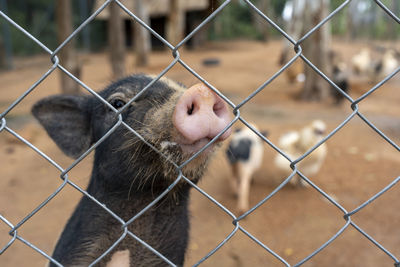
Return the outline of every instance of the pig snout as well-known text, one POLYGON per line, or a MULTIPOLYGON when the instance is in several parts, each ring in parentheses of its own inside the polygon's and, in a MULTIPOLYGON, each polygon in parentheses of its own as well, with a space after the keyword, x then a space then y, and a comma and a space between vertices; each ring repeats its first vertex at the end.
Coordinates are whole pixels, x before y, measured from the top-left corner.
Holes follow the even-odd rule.
MULTIPOLYGON (((196 84, 185 91, 183 95, 179 98, 174 111, 173 118, 173 123, 175 127, 183 137, 184 144, 192 144, 198 141, 206 139, 211 139, 217 136, 231 121, 231 116, 225 103, 218 95, 203 84, 196 84)), ((229 129, 219 137, 218 141, 222 141, 229 137, 232 129, 229 129)))

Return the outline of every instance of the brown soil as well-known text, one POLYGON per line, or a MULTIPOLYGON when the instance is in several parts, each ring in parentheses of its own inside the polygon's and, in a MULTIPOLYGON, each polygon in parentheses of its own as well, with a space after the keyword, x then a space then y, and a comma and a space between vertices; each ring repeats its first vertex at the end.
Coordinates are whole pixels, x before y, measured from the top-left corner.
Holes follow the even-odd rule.
MULTIPOLYGON (((400 161, 399 152, 356 116, 342 129, 328 141, 328 156, 319 173, 310 179, 319 187, 342 205, 347 211, 351 211, 366 201, 400 175, 400 161)), ((241 222, 240 226, 292 265, 302 260, 328 240, 344 226, 343 212, 329 202, 313 188, 297 188, 286 186, 263 205, 241 222)), ((281 42, 260 43, 242 41, 210 44, 198 51, 183 51, 181 55, 183 60, 211 84, 217 88, 235 104, 239 103, 277 71, 281 42), (207 58, 217 58, 221 63, 216 66, 203 66, 202 61, 207 58)), ((0 214, 15 225, 57 189, 62 183, 57 169, 30 148, 4 130, 0 134, 0 156, 1 168, 0 191, 0 214)), ((282 75, 240 109, 243 118, 256 123, 270 133, 269 139, 275 143, 281 134, 289 130, 298 128, 316 118, 324 119, 331 131, 350 115, 352 111, 348 103, 338 106, 328 103, 302 102, 294 99, 301 89, 300 84, 291 85, 282 75)), ((193 265, 213 249, 235 229, 230 216, 198 191, 192 189, 191 210, 191 237, 187 255, 186 266, 193 265)), ((303 266, 393 266, 393 260, 350 225, 336 240, 303 266)), ((351 218, 354 222, 395 256, 400 257, 400 207, 399 200, 400 187, 397 185, 351 218)), ((19 229, 17 234, 49 254, 81 194, 68 184, 58 195, 19 229)), ((57 69, 6 116, 8 126, 41 150, 65 169, 73 162, 61 153, 45 133, 29 114, 32 104, 42 97, 59 92, 58 83, 59 74, 57 69)), ((399 144, 400 129, 399 80, 395 78, 360 103, 360 111, 392 140, 399 144)), ((202 266, 284 266, 281 262, 239 230, 224 246, 202 264, 202 266)), ((37 57, 20 63, 16 70, 0 74, 0 111, 2 112, 48 70, 51 65, 48 57, 37 57)), ((231 173, 222 150, 214 159, 206 175, 199 185, 209 195, 235 214, 236 201, 228 185, 231 173)), ((285 177, 281 177, 271 161, 276 153, 269 145, 265 145, 264 165, 255 175, 251 190, 250 204, 255 205, 275 189, 285 177)), ((83 55, 83 82, 95 90, 99 90, 111 81, 110 68, 105 54, 83 55)), ((44 266, 47 259, 18 240, 0 257, 0 266, 44 266)), ((128 68, 129 72, 158 73, 172 61, 171 54, 156 52, 151 55, 149 68, 128 68)), ((84 189, 90 174, 91 156, 71 171, 69 178, 84 189)), ((181 66, 176 64, 166 75, 189 86, 198 80, 181 66)), ((372 87, 365 79, 351 76, 352 98, 358 98, 372 87)), ((350 44, 336 41, 335 47, 347 60, 367 43, 350 44)), ((7 233, 9 229, 4 223, 0 223, 0 247, 6 244, 10 238, 7 233)), ((130 56, 128 61, 131 65, 133 60, 130 56)), ((240 127, 240 122, 234 126, 240 127)))

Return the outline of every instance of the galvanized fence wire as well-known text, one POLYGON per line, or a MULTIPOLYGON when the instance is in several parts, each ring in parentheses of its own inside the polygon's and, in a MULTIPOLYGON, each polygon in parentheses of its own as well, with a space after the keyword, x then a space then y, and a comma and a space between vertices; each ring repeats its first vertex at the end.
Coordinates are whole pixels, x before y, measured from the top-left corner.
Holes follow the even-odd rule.
MULTIPOLYGON (((297 169, 297 165, 315 150, 348 124, 353 118, 358 117, 388 143, 400 152, 400 147, 362 114, 359 109, 359 104, 388 81, 400 71, 400 67, 393 72, 360 97, 354 100, 344 92, 324 73, 315 66, 302 52, 302 43, 351 2, 351 0, 345 1, 325 18, 297 41, 282 29, 270 18, 258 9, 256 5, 248 0, 243 0, 247 7, 255 12, 272 27, 291 43, 296 54, 283 67, 240 103, 236 105, 180 58, 179 49, 184 45, 203 27, 218 15, 231 1, 225 1, 180 42, 175 47, 162 37, 118 0, 107 0, 96 10, 66 39, 53 51, 46 47, 42 42, 32 35, 1 10, 0 15, 4 20, 24 34, 27 38, 41 47, 43 51, 49 54, 52 65, 42 76, 7 108, 0 114, 0 134, 6 132, 12 135, 34 151, 60 172, 61 185, 31 212, 15 225, 10 222, 6 217, 0 214, 0 219, 9 229, 10 238, 6 245, 0 249, 0 255, 18 240, 42 255, 58 266, 63 266, 42 250, 24 238, 18 233, 18 229, 52 200, 68 184, 100 206, 118 221, 121 225, 121 235, 103 254, 88 266, 93 266, 114 249, 124 238, 133 238, 164 261, 167 265, 176 266, 176 265, 128 229, 128 225, 137 219, 155 205, 179 183, 183 181, 189 184, 211 202, 232 218, 233 227, 231 232, 214 248, 200 259, 194 266, 198 266, 210 257, 223 246, 239 231, 243 233, 284 265, 291 266, 285 259, 240 225, 241 220, 247 217, 282 189, 296 174, 343 213, 344 225, 328 240, 306 257, 292 266, 300 266, 325 248, 351 226, 355 229, 393 260, 395 266, 400 266, 400 262, 392 253, 354 222, 351 217, 374 201, 399 182, 400 176, 396 178, 379 192, 352 211, 348 211, 297 169), (142 26, 171 50, 172 58, 171 63, 121 109, 117 110, 88 86, 63 67, 57 56, 60 50, 74 38, 100 13, 112 2, 116 3, 131 19, 142 26), (148 142, 136 131, 123 121, 121 112, 177 64, 178 63, 222 98, 233 110, 234 117, 222 132, 185 162, 179 165, 171 160, 148 142), (262 91, 275 79, 300 58, 341 94, 343 95, 350 105, 352 113, 322 140, 297 159, 292 159, 278 147, 249 124, 240 113, 240 108, 262 91), (6 115, 12 110, 43 81, 56 69, 59 69, 100 101, 104 103, 118 115, 118 120, 110 130, 67 168, 63 169, 59 164, 8 126, 6 115), (125 221, 69 179, 68 173, 120 126, 124 127, 133 133, 146 144, 156 151, 166 160, 175 166, 177 173, 176 179, 162 194, 157 197, 141 211, 127 221, 125 221), (228 209, 182 174, 182 168, 195 158, 215 141, 237 121, 242 123, 256 134, 268 145, 287 159, 292 171, 290 175, 266 197, 241 216, 237 217, 228 209)), ((400 24, 400 19, 379 0, 373 1, 396 22, 400 24)))

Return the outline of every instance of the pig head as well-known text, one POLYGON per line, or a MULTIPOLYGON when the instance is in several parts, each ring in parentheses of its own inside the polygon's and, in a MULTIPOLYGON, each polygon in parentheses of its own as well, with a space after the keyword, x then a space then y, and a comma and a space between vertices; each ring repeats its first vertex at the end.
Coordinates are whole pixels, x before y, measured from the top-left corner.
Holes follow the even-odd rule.
MULTIPOLYGON (((226 106, 222 99, 201 83, 187 89, 182 85, 163 77, 128 106, 124 107, 127 102, 137 94, 151 81, 153 77, 142 75, 136 75, 123 79, 113 84, 98 94, 117 110, 124 108, 121 119, 126 123, 146 140, 178 165, 188 159, 222 131, 230 121, 230 115, 226 106)), ((62 151, 70 157, 77 158, 108 132, 118 122, 118 117, 113 110, 94 96, 81 96, 59 95, 40 100, 33 108, 33 113, 62 151)), ((144 143, 133 133, 121 124, 96 150, 96 165, 99 171, 105 170, 109 171, 114 170, 129 172, 140 169, 147 172, 147 177, 163 175, 169 183, 178 176, 175 167, 144 143)), ((196 182, 201 175, 214 144, 183 168, 183 174, 196 182)), ((107 181, 111 187, 118 187, 126 185, 131 186, 131 181, 114 181, 107 181)), ((220 136, 216 143, 227 138, 230 133, 230 128, 220 136)), ((141 182, 144 187, 144 178, 141 182)))

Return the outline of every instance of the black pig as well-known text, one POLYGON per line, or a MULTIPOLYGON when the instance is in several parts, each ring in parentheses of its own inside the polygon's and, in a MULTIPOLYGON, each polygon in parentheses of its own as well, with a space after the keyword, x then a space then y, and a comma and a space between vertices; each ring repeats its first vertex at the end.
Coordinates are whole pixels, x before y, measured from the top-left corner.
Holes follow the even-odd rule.
MULTIPOLYGON (((182 163, 220 133, 230 123, 230 116, 224 101, 202 84, 198 84, 188 89, 177 83, 162 77, 121 113, 124 121, 176 164, 182 163)), ((92 173, 87 192, 127 222, 166 189, 179 176, 176 168, 121 124, 107 139, 96 148, 92 173)), ((43 99, 34 105, 32 112, 55 142, 66 155, 77 158, 111 129, 119 119, 114 111, 93 96, 79 96, 59 95, 43 99)), ((104 253, 123 233, 121 223, 85 195, 79 203, 68 222, 56 246, 52 257, 64 266, 87 266, 104 253)), ((189 230, 188 213, 189 185, 181 181, 166 197, 129 225, 128 229, 177 265, 183 265, 189 230)), ((164 266, 165 262, 130 236, 126 236, 116 247, 95 266, 164 266)), ((120 109, 143 88, 152 81, 152 77, 144 75, 134 75, 113 83, 99 94, 116 109, 120 109)), ((202 175, 210 155, 215 147, 214 143, 191 162, 183 167, 182 173, 196 183, 202 175)), ((225 140, 230 134, 229 128, 217 141, 225 140)))

